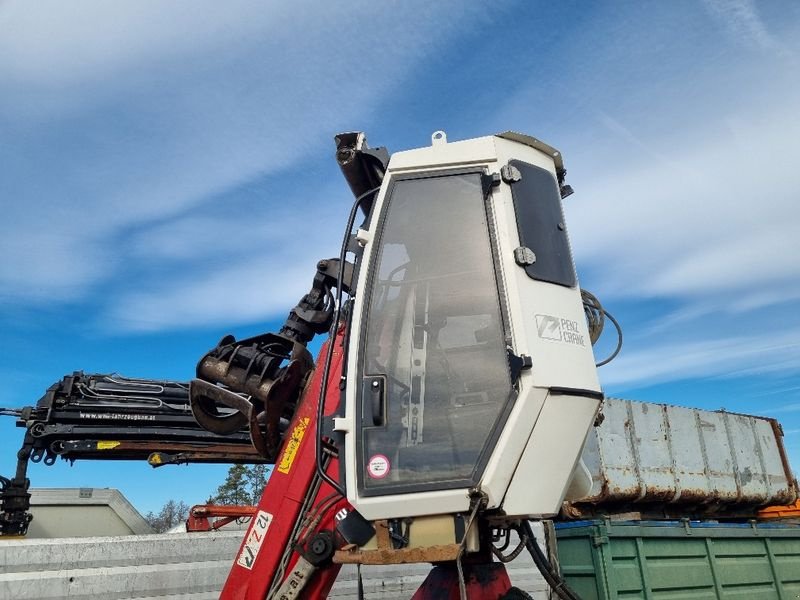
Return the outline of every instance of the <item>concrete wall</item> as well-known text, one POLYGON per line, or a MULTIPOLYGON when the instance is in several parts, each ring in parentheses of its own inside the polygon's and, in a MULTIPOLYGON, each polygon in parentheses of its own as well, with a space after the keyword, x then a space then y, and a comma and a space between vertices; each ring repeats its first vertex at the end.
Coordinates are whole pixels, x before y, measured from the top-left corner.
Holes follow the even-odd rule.
POLYGON ((118 490, 105 488, 56 488, 54 489, 31 489, 31 511, 34 518, 27 533, 27 538, 55 538, 152 534, 152 529, 137 510, 130 504, 118 490))
MULTIPOLYGON (((217 532, 61 539, 20 539, 0 541, 0 599, 29 600, 52 600, 64 598, 72 600, 113 600, 135 598, 142 600, 210 600, 218 597, 240 544, 243 531, 222 531, 217 532)), ((397 600, 410 598, 430 570, 430 564, 362 567, 366 599, 397 600)), ((523 554, 507 566, 512 583, 532 594, 536 600, 546 600, 545 587, 527 554, 523 554)), ((343 569, 329 597, 338 600, 357 598, 356 568, 348 564, 343 569)))
POLYGON ((78 507, 70 506, 33 506, 31 512, 35 518, 30 525, 27 537, 32 539, 37 538, 85 537, 100 534, 108 536, 117 536, 132 535, 132 531, 118 515, 108 506, 95 505, 78 507))
POLYGON ((66 598, 73 600, 114 600, 128 598, 171 600, 178 597, 188 600, 209 600, 217 598, 241 541, 242 531, 226 532, 143 535, 139 536, 4 540, 0 541, 0 598, 19 600, 52 600, 66 598))

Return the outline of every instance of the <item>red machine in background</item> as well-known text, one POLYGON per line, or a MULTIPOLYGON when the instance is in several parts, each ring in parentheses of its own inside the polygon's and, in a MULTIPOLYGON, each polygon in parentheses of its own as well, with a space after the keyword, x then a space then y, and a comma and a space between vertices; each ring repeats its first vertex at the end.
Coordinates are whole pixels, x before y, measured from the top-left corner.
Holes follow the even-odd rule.
POLYGON ((186 531, 190 532, 211 531, 219 529, 233 522, 245 519, 249 520, 257 512, 257 507, 253 506, 231 505, 217 505, 208 504, 204 505, 196 505, 191 507, 186 523, 186 531))

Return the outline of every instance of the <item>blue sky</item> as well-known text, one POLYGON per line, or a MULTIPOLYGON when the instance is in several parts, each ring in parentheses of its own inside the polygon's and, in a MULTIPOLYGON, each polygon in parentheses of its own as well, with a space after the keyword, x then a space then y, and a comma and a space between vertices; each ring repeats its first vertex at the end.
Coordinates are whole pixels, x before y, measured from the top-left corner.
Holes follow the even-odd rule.
MULTIPOLYGON (((366 130, 371 143, 399 150, 428 144, 431 131, 444 128, 452 141, 512 129, 535 135, 562 150, 575 193, 564 206, 582 285, 595 292, 624 326, 626 341, 622 356, 599 372, 607 395, 776 416, 783 422, 791 460, 800 469, 800 192, 800 5, 795 2, 704 1, 646 2, 348 2, 345 10, 336 3, 196 2, 11 2, 0 3, 0 266, 0 406, 31 405, 53 381, 74 370, 188 380, 199 357, 228 331, 240 337, 275 328, 310 283, 316 259, 334 255, 352 197, 333 160, 333 135, 344 130, 366 130)), ((143 463, 62 463, 31 466, 33 486, 118 487, 143 511, 154 510, 170 497, 200 503, 224 479, 225 467, 188 466, 153 470, 143 463)), ((11 475, 22 432, 7 418, 0 421, 0 474, 11 475)))

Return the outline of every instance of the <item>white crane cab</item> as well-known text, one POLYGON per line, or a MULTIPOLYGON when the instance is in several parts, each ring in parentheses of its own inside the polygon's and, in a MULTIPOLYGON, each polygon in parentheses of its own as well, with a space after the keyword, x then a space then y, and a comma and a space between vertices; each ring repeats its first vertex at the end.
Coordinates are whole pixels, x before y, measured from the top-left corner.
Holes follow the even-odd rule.
POLYGON ((346 489, 349 501, 368 521, 468 512, 476 495, 483 497, 483 509, 511 517, 542 517, 557 513, 572 479, 588 431, 596 417, 602 398, 561 205, 564 170, 559 152, 534 138, 512 132, 450 143, 442 131, 434 133, 431 146, 393 154, 369 220, 357 236, 364 248, 355 292, 347 362, 346 413, 336 427, 345 434, 346 489))

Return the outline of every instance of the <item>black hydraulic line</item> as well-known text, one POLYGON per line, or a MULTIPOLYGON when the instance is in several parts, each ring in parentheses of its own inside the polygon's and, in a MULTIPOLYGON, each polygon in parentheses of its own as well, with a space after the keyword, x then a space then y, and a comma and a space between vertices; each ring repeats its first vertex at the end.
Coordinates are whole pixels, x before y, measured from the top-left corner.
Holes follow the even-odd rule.
MULTIPOLYGON (((340 269, 338 274, 336 287, 337 291, 335 314, 322 374, 321 386, 317 409, 316 455, 315 459, 317 471, 321 478, 342 496, 346 498, 346 491, 326 473, 323 464, 323 456, 322 425, 324 414, 324 402, 328 385, 330 368, 337 336, 342 310, 343 289, 342 282, 344 269, 340 269)), ((340 265, 344 264, 358 208, 364 200, 371 197, 381 189, 379 185, 359 195, 354 202, 351 209, 341 247, 339 257, 340 265)))
POLYGON ((623 343, 623 336, 622 329, 619 323, 602 305, 597 297, 586 290, 582 289, 580 290, 591 343, 593 345, 597 342, 603 332, 606 316, 614 325, 617 332, 617 345, 611 355, 601 361, 597 362, 595 366, 598 367, 603 366, 611 362, 620 353, 623 343))
POLYGON ((525 538, 525 544, 530 553, 534 563, 547 583, 561 600, 581 600, 577 593, 569 587, 563 578, 555 571, 536 540, 529 521, 523 521, 519 532, 520 536, 525 538))
POLYGON ((605 359, 595 364, 598 367, 603 366, 611 361, 618 355, 622 348, 623 340, 623 336, 622 329, 620 325, 616 319, 607 311, 604 308, 603 311, 604 315, 614 324, 617 331, 618 337, 618 342, 616 347, 613 353, 605 359))

